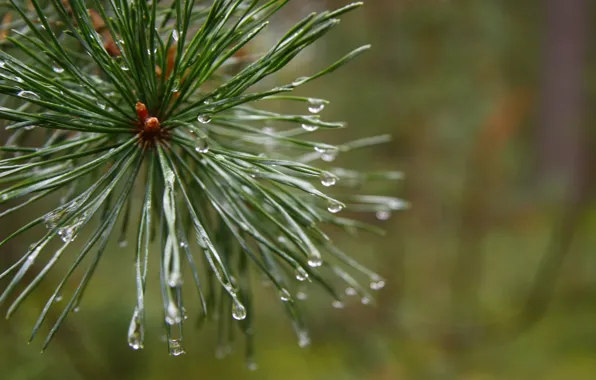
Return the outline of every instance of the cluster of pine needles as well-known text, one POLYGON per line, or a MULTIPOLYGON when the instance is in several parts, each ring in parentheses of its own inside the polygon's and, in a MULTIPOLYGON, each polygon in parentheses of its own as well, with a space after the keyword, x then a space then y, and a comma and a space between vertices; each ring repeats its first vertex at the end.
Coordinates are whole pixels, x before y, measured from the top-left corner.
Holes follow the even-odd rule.
POLYGON ((370 291, 382 288, 384 280, 342 252, 323 230, 331 224, 353 234, 360 230, 379 232, 375 226, 342 216, 342 209, 375 213, 380 220, 406 205, 400 199, 374 195, 333 195, 334 184, 355 187, 369 180, 402 178, 399 172, 366 173, 329 166, 338 154, 388 141, 388 136, 376 136, 335 146, 315 141, 315 131, 342 128, 344 123, 324 121, 319 115, 328 102, 322 99, 290 95, 295 88, 334 71, 368 49, 368 45, 356 49, 322 71, 267 90, 265 78, 272 77, 301 52, 334 28, 343 14, 363 5, 357 2, 336 10, 310 14, 301 20, 266 51, 246 54, 252 42, 267 30, 269 19, 287 4, 289 0, 171 0, 9 0, 0 4, 0 120, 8 133, 0 150, 0 203, 5 206, 0 216, 5 221, 24 208, 35 207, 36 217, 13 231, 0 242, 0 248, 22 234, 45 231, 0 274, 6 285, 1 289, 0 303, 7 305, 7 316, 12 315, 62 257, 69 255, 71 262, 33 326, 32 340, 53 307, 63 307, 42 345, 45 349, 70 313, 77 310, 89 282, 111 241, 131 242, 137 295, 131 313, 128 343, 134 349, 144 348, 145 294, 150 255, 159 255, 161 287, 165 330, 171 355, 184 353, 182 330, 185 319, 183 289, 187 284, 197 292, 201 319, 217 318, 221 328, 238 329, 246 336, 246 357, 253 362, 253 277, 266 279, 284 305, 302 347, 310 341, 297 302, 301 282, 312 282, 328 293, 334 307, 342 307, 345 294, 359 296, 364 304, 373 301, 370 291), (304 114, 281 114, 271 110, 282 101, 303 104, 304 114), (61 304, 55 302, 70 293, 61 304))

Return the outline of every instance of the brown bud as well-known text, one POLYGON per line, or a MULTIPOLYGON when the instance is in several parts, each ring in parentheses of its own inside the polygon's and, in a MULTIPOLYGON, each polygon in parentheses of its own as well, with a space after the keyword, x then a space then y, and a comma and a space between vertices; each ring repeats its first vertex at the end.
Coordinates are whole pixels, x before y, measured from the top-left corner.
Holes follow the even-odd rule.
POLYGON ((145 122, 145 131, 152 133, 159 131, 160 127, 160 123, 158 119, 155 117, 149 117, 145 122))
POLYGON ((141 102, 137 102, 135 106, 135 108, 138 118, 141 123, 145 123, 145 122, 149 115, 148 110, 145 104, 141 102))

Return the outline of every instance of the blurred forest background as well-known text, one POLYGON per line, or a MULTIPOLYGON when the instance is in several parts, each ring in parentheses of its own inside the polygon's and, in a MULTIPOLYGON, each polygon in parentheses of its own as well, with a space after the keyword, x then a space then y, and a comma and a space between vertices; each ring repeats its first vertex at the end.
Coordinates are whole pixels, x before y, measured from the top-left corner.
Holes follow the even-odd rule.
MULTIPOLYGON (((369 192, 404 197, 413 207, 382 222, 370 214, 362 219, 385 227, 386 238, 363 234, 356 239, 331 233, 340 246, 389 280, 372 307, 348 298, 344 309, 332 309, 329 299, 313 290, 304 304, 313 342, 310 347, 301 350, 276 296, 264 288, 256 306, 257 371, 246 370, 241 341, 224 360, 216 360, 216 325, 210 324, 200 329, 186 328, 186 356, 170 357, 162 340, 160 296, 155 278, 150 288, 146 350, 133 352, 125 341, 134 298, 132 250, 113 245, 99 267, 78 313, 71 315, 46 353, 39 355, 39 341, 26 345, 32 325, 51 289, 36 291, 14 318, 0 322, 0 378, 9 380, 120 379, 332 379, 336 380, 455 379, 596 379, 596 222, 594 175, 596 103, 595 28, 596 4, 589 0, 369 0, 363 8, 344 17, 339 27, 274 80, 286 84, 298 76, 315 72, 356 46, 371 43, 374 49, 343 69, 301 89, 301 93, 331 100, 323 115, 330 120, 347 120, 349 129, 319 136, 333 143, 381 133, 392 133, 393 142, 340 157, 332 164, 374 170, 403 170, 406 180, 395 183, 374 183, 369 192)), ((295 0, 272 24, 271 40, 309 11, 346 4, 346 0, 309 1, 295 0)), ((31 217, 23 212, 10 221, 2 220, 2 238, 31 217)), ((62 271, 56 269, 44 283, 53 289, 62 271)), ((9 248, 20 253, 29 245, 23 238, 9 248)), ((7 250, 2 249, 0 267, 8 265, 7 250)))

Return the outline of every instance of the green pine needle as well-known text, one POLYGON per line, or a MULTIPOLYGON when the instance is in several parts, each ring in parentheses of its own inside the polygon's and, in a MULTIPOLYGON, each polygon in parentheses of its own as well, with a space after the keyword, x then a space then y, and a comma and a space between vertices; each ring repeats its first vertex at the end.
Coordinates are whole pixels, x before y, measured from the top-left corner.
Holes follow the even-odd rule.
POLYGON ((315 129, 341 129, 345 124, 322 120, 319 115, 328 100, 289 95, 295 88, 338 69, 370 48, 361 46, 322 71, 265 91, 263 81, 285 67, 296 55, 330 31, 339 21, 337 17, 362 5, 356 2, 336 11, 310 14, 288 31, 270 50, 242 62, 242 52, 268 26, 268 19, 285 5, 288 1, 230 0, 201 1, 175 0, 168 6, 156 1, 11 0, 0 11, 15 15, 3 30, 0 72, 0 115, 11 134, 0 152, 0 203, 11 204, 0 216, 5 218, 28 206, 61 194, 61 203, 18 229, 0 242, 1 246, 41 224, 48 229, 0 278, 11 278, 0 296, 0 303, 8 303, 7 317, 13 314, 85 228, 85 242, 37 320, 31 339, 36 336, 55 300, 64 295, 73 274, 82 269, 84 274, 42 346, 46 347, 71 311, 76 309, 110 240, 135 240, 135 278, 137 294, 128 334, 129 345, 136 350, 144 346, 145 294, 149 255, 159 252, 165 326, 171 355, 183 354, 184 301, 181 289, 191 283, 200 297, 201 319, 219 314, 220 344, 224 344, 235 325, 247 338, 247 360, 253 361, 253 325, 252 275, 257 271, 274 286, 295 328, 302 347, 310 340, 295 300, 299 282, 312 281, 329 293, 336 307, 341 307, 342 292, 337 291, 337 278, 366 303, 373 301, 368 289, 357 278, 364 279, 373 291, 383 286, 383 279, 340 251, 323 231, 324 225, 336 225, 351 233, 359 229, 378 233, 378 228, 339 215, 345 206, 354 211, 376 212, 379 219, 386 219, 391 211, 407 207, 406 202, 390 197, 358 195, 334 197, 332 185, 358 185, 372 179, 401 179, 401 173, 365 173, 339 168, 328 170, 316 166, 316 160, 333 161, 337 154, 389 141, 384 135, 335 146, 313 140, 315 129), (269 100, 305 103, 309 114, 280 114, 266 109, 269 100), (54 252, 46 248, 60 238, 62 245, 54 252), (143 200, 139 209, 131 201, 133 194, 143 200), (185 270, 193 274, 187 283, 183 277, 185 270), (25 277, 30 279, 24 289, 20 285, 25 277))

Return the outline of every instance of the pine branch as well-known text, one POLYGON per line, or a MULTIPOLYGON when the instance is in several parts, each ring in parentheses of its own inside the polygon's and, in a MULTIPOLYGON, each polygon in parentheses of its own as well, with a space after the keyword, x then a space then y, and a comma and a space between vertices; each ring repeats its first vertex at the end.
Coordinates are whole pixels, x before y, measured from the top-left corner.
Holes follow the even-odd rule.
POLYGON ((379 219, 387 219, 392 211, 408 207, 404 201, 384 196, 356 195, 337 198, 332 190, 335 184, 353 186, 373 179, 400 180, 401 173, 362 173, 344 168, 322 169, 315 164, 319 159, 330 163, 339 154, 389 141, 384 135, 335 146, 314 140, 316 129, 343 129, 343 123, 325 121, 319 117, 328 100, 290 95, 294 89, 338 69, 370 48, 360 47, 318 73, 272 89, 263 89, 262 80, 277 73, 302 51, 337 25, 339 16, 363 5, 357 2, 341 9, 308 15, 284 35, 270 50, 236 66, 239 54, 268 26, 268 19, 288 1, 215 0, 209 3, 177 0, 166 6, 156 1, 32 1, 28 3, 10 0, 11 19, 3 27, 3 49, 0 53, 0 115, 11 135, 0 151, 0 203, 14 203, 0 217, 6 217, 30 205, 38 204, 59 192, 62 201, 50 211, 33 219, 0 242, 0 246, 44 223, 48 232, 0 276, 11 280, 0 296, 0 303, 7 302, 30 271, 39 269, 34 263, 45 263, 24 289, 9 303, 7 317, 14 313, 84 229, 88 230, 83 247, 42 311, 31 336, 33 340, 57 297, 61 297, 74 271, 84 270, 83 276, 43 344, 45 349, 71 311, 76 310, 110 239, 117 234, 121 243, 136 235, 135 262, 136 301, 127 338, 132 349, 143 348, 147 268, 152 243, 161 247, 160 268, 165 323, 171 355, 183 354, 184 299, 182 293, 185 267, 189 270, 201 304, 201 318, 219 315, 221 345, 227 337, 224 332, 238 327, 247 339, 247 361, 253 363, 252 272, 260 273, 274 286, 296 330, 301 347, 310 341, 296 302, 298 282, 314 282, 331 296, 335 307, 343 306, 336 278, 346 283, 349 294, 358 294, 365 304, 373 299, 357 277, 369 282, 373 291, 382 288, 384 280, 339 250, 324 232, 325 225, 336 225, 351 233, 357 230, 379 232, 378 228, 337 214, 346 207, 354 211, 376 212, 379 219), (309 114, 281 114, 266 109, 269 100, 305 103, 309 114), (64 244, 52 255, 47 248, 58 236, 64 244), (133 193, 143 192, 139 210, 130 202, 133 193), (42 144, 37 146, 32 136, 43 136, 42 144))

